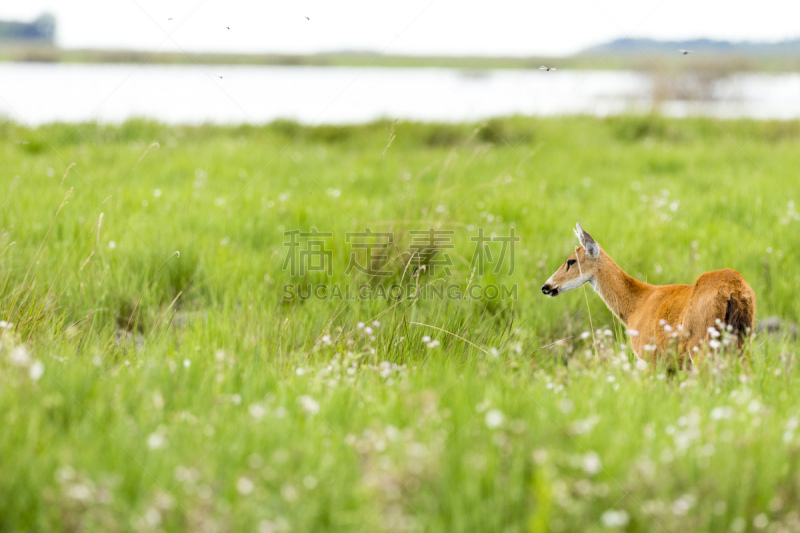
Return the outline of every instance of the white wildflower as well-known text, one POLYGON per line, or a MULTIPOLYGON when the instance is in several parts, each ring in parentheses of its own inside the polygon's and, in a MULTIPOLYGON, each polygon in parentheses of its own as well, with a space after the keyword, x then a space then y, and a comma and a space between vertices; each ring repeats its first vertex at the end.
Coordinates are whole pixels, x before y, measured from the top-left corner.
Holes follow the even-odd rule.
POLYGON ((148 447, 151 449, 160 449, 164 447, 166 443, 166 439, 163 433, 159 431, 149 434, 147 441, 148 447))
POLYGON ((286 531, 289 529, 283 523, 283 522, 267 520, 263 520, 258 523, 258 533, 276 533, 280 531, 286 531))
POLYGON ((754 518, 753 523, 754 527, 758 529, 764 529, 769 524, 769 520, 767 516, 763 513, 761 513, 754 518))
POLYGON ((504 415, 500 410, 496 409, 492 409, 486 413, 485 418, 485 423, 489 429, 495 429, 499 427, 503 424, 504 420, 504 415))
POLYGON ((249 495, 253 490, 255 485, 254 485, 253 481, 248 478, 243 476, 238 479, 236 483, 236 488, 239 493, 243 495, 249 495))
POLYGON ((41 378, 44 372, 44 365, 39 361, 35 361, 31 366, 29 370, 29 375, 32 380, 37 381, 41 378))
POLYGON ((440 345, 440 341, 435 339, 430 342, 427 345, 428 348, 434 348, 439 346, 440 345))
POLYGON ((320 410, 320 406, 319 403, 309 396, 303 395, 298 398, 298 402, 306 413, 313 415, 318 414, 320 410))
POLYGON ((760 402, 756 399, 754 399, 749 402, 747 407, 747 411, 752 414, 756 414, 760 411, 762 407, 760 402))
POLYGON ((585 419, 579 419, 574 421, 569 425, 569 429, 571 433, 578 434, 582 434, 586 433, 591 432, 595 425, 600 422, 600 418, 597 416, 591 416, 585 419))
POLYGON ((689 510, 693 507, 696 499, 694 495, 688 494, 684 494, 673 502, 672 510, 673 514, 680 516, 687 514, 689 510))
POLYGON ((533 451, 532 456, 533 460, 535 464, 540 465, 544 464, 547 460, 549 455, 546 449, 540 448, 533 451))
POLYGON ((734 409, 729 406, 720 406, 715 408, 711 410, 710 415, 711 420, 733 419, 735 413, 734 409))
POLYGON ((86 501, 90 500, 92 495, 90 489, 85 484, 77 483, 70 486, 66 492, 68 496, 74 499, 81 501, 86 501))
POLYGON ((256 419, 261 419, 266 413, 266 408, 262 404, 258 403, 254 403, 249 406, 249 412, 252 417, 256 419))
POLYGON ((567 414, 571 413, 574 409, 574 403, 569 399, 565 398, 560 401, 558 405, 561 412, 567 414))
POLYGON ((296 488, 292 485, 287 483, 281 487, 281 494, 286 501, 291 502, 296 501, 298 497, 298 492, 296 488))
POLYGON ((604 512, 601 518, 603 525, 608 528, 624 528, 629 522, 629 517, 626 511, 610 509, 604 512))
POLYGON ((72 466, 68 465, 64 465, 56 470, 55 475, 56 481, 61 484, 65 484, 75 478, 76 472, 72 466))
POLYGON ((602 464, 599 456, 595 451, 591 451, 583 456, 582 463, 583 469, 587 474, 592 475, 597 474, 602 468, 602 464))
POLYGON ((21 345, 16 347, 10 352, 9 357, 12 364, 16 366, 28 366, 30 363, 30 355, 25 346, 21 345))

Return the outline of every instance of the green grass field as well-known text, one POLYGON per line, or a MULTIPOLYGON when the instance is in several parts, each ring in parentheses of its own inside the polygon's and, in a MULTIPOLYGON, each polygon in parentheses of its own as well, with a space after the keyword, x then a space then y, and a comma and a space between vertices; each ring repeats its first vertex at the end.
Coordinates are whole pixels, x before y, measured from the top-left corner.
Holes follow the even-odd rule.
POLYGON ((589 288, 547 300, 538 289, 577 244, 571 230, 578 221, 628 273, 652 283, 690 283, 703 271, 727 267, 739 270, 758 294, 757 316, 796 322, 800 315, 799 214, 800 123, 625 116, 607 119, 583 117, 494 119, 485 124, 441 125, 379 122, 362 126, 305 128, 286 121, 259 127, 170 127, 140 120, 118 125, 52 125, 31 129, 9 122, 0 129, 0 531, 565 531, 800 531, 800 374, 797 342, 785 334, 756 336, 741 359, 724 352, 688 372, 643 364, 628 350, 624 330, 589 288), (313 229, 331 234, 319 239, 331 272, 292 270, 295 251, 319 248, 287 246, 286 232, 313 229), (348 232, 391 232, 394 241, 374 251, 371 265, 388 276, 347 271, 352 252, 365 263, 348 232), (477 272, 473 261, 477 234, 509 236, 512 228, 518 238, 512 259, 492 242, 492 260, 504 267, 477 272), (366 286, 376 291, 396 284, 422 287, 431 298, 338 299, 333 288, 366 286), (429 259, 424 269, 413 268, 414 233, 431 229, 450 231, 446 247, 418 248, 429 259), (501 286, 514 289, 500 298, 484 290, 467 299, 435 297, 442 284, 459 289, 501 286), (328 299, 285 298, 285 285, 326 287, 328 299), (434 265, 446 255, 452 266, 434 265))

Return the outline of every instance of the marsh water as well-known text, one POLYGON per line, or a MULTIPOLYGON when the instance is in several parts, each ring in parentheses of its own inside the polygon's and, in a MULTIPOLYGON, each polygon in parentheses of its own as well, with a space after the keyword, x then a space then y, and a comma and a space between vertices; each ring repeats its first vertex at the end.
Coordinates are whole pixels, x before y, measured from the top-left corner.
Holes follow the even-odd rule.
POLYGON ((736 74, 697 83, 659 78, 635 71, 505 70, 475 71, 434 68, 313 67, 181 65, 0 63, 0 117, 31 125, 56 121, 75 122, 87 121, 118 122, 131 118, 147 118, 169 123, 263 123, 278 119, 292 119, 306 124, 363 122, 381 118, 452 122, 478 120, 494 116, 518 114, 541 116, 572 114, 611 115, 631 111, 647 111, 655 107, 669 116, 705 116, 789 119, 800 117, 800 74, 736 74))

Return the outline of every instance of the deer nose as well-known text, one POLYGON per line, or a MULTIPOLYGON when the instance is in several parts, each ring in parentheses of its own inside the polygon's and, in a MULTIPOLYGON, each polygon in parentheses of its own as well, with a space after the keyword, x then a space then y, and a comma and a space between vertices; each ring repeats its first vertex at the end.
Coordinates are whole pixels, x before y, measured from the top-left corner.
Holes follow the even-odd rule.
POLYGON ((547 283, 546 284, 542 286, 542 293, 548 296, 549 296, 553 297, 557 295, 559 291, 557 286, 554 287, 547 283))

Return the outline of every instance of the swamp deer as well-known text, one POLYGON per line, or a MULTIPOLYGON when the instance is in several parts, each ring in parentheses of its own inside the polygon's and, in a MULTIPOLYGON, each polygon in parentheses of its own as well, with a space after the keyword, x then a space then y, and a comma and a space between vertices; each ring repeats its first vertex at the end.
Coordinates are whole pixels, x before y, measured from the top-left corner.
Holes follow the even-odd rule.
POLYGON ((658 354, 665 352, 672 341, 678 350, 679 365, 687 352, 692 359, 692 352, 698 352, 703 343, 714 346, 717 341, 711 337, 720 335, 717 330, 727 328, 736 336, 740 347, 753 330, 756 299, 753 291, 738 271, 727 269, 707 272, 700 275, 693 285, 651 285, 635 279, 622 270, 578 223, 574 231, 581 245, 547 281, 541 288, 545 295, 553 297, 588 283, 594 288, 614 315, 628 328, 633 349, 640 357, 650 356, 654 362, 658 354))

